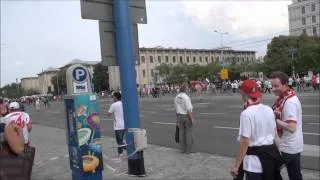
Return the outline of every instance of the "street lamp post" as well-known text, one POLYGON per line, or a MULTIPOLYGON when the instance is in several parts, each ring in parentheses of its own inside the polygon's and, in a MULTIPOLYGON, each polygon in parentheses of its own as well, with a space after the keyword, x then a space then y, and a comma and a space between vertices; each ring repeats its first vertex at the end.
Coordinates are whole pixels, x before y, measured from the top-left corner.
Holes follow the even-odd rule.
POLYGON ((289 52, 291 53, 291 59, 292 73, 292 77, 294 78, 295 77, 295 73, 294 60, 294 54, 296 51, 296 49, 294 48, 289 48, 289 52))
POLYGON ((223 61, 223 35, 225 35, 229 33, 227 32, 221 32, 217 30, 215 30, 213 31, 219 34, 220 34, 220 42, 221 50, 220 61, 223 61))

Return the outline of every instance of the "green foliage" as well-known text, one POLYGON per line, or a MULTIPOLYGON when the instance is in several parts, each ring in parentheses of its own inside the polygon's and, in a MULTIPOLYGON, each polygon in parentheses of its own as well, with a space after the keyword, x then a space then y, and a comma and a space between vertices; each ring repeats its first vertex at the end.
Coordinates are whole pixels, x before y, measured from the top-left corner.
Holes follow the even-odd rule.
POLYGON ((6 85, 4 87, 0 88, 0 96, 6 97, 9 98, 17 98, 21 96, 21 88, 20 84, 14 83, 6 85))
POLYGON ((311 69, 319 69, 320 55, 319 45, 320 43, 320 37, 311 37, 303 35, 298 37, 288 36, 281 36, 273 38, 271 42, 268 46, 267 54, 266 54, 262 71, 267 74, 273 71, 279 70, 291 75, 292 69, 292 64, 296 68, 296 72, 305 72, 311 69))
POLYGON ((93 82, 95 87, 95 91, 98 92, 109 90, 109 81, 108 68, 107 66, 103 66, 101 63, 99 63, 94 67, 93 82))

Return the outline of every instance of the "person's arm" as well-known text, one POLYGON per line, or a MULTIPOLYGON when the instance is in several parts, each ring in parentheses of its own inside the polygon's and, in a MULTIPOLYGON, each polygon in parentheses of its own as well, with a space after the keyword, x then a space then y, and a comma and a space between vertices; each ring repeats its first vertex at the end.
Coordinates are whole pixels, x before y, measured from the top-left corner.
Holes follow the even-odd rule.
POLYGON ((278 119, 277 120, 277 126, 278 124, 281 128, 286 130, 292 133, 294 133, 296 130, 296 121, 294 120, 290 120, 282 121, 278 119))
POLYGON ((277 132, 277 128, 274 129, 275 133, 275 137, 274 142, 278 148, 279 150, 280 144, 280 139, 277 132))
POLYGON ((232 168, 231 169, 231 173, 233 177, 234 175, 234 177, 238 175, 238 171, 241 164, 244 158, 244 157, 246 154, 249 144, 249 138, 242 136, 240 136, 240 142, 239 151, 237 155, 236 161, 232 168))
POLYGON ((297 108, 298 110, 297 104, 294 103, 289 100, 291 99, 288 99, 285 103, 283 110, 283 121, 282 121, 278 119, 276 121, 277 125, 281 127, 283 129, 288 131, 292 133, 294 133, 296 130, 297 119, 298 115, 297 116, 298 111, 297 108))
POLYGON ((113 110, 113 105, 111 104, 108 111, 108 117, 111 117, 112 116, 114 111, 113 110))
POLYGON ((8 143, 12 151, 18 154, 22 153, 24 149, 24 139, 22 130, 23 129, 18 126, 12 123, 5 128, 5 139, 8 143))

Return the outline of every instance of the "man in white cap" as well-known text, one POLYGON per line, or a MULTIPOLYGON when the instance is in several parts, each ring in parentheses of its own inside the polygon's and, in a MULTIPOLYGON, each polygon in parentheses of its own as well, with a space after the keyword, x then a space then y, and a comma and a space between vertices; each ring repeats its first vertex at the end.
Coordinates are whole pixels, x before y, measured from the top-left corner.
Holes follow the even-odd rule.
POLYGON ((24 139, 25 144, 27 144, 30 142, 29 135, 30 132, 32 128, 32 123, 29 114, 21 111, 20 108, 20 106, 18 102, 11 102, 9 105, 9 109, 10 113, 9 114, 5 116, 3 121, 6 125, 7 126, 12 123, 22 128, 24 139))

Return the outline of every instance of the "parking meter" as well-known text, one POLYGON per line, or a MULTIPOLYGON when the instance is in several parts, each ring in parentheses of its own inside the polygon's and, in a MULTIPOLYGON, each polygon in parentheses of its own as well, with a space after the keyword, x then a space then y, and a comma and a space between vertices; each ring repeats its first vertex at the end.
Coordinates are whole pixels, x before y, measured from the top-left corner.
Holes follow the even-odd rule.
POLYGON ((89 72, 85 67, 79 64, 76 64, 69 67, 66 72, 67 92, 67 96, 65 96, 64 100, 66 112, 66 134, 69 153, 70 165, 72 172, 72 180, 102 180, 103 161, 100 127, 99 111, 98 96, 94 93, 93 93, 91 80, 89 72))

